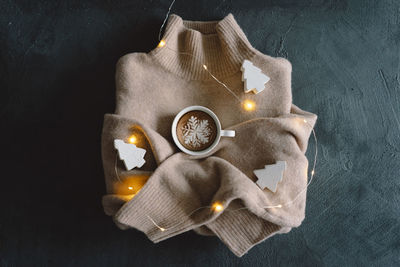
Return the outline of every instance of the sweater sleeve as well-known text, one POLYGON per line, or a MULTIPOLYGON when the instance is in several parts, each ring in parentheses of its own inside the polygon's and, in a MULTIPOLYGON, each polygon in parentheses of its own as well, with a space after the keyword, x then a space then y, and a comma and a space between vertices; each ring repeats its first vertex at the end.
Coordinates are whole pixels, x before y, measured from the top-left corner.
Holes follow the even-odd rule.
MULTIPOLYGON (((156 132, 139 121, 112 114, 106 115, 103 129, 102 146, 103 160, 109 192, 103 199, 103 205, 121 228, 133 227, 143 232, 155 243, 180 233, 203 226, 207 227, 223 241, 236 255, 241 256, 257 243, 277 233, 287 232, 293 227, 298 227, 304 218, 306 194, 302 190, 306 187, 308 162, 304 154, 307 147, 307 142, 316 119, 315 115, 301 110, 293 105, 290 114, 271 118, 259 118, 235 125, 228 128, 236 131, 236 138, 224 138, 209 156, 198 157, 190 156, 176 150, 172 144, 156 132), (154 172, 149 170, 149 178, 139 192, 133 196, 118 194, 113 185, 118 184, 123 185, 116 176, 114 151, 110 145, 115 138, 122 138, 128 135, 128 129, 133 126, 140 130, 149 145, 148 150, 155 158, 156 167, 154 172), (286 160, 287 166, 283 180, 279 183, 277 192, 273 193, 267 189, 261 190, 255 183, 254 169, 259 169, 278 160, 286 160), (216 202, 222 203, 224 209, 219 212, 212 211, 211 205, 216 202), (266 210, 265 206, 288 203, 292 201, 291 205, 266 210)), ((127 175, 138 175, 139 171, 125 173, 127 175)), ((124 173, 118 165, 117 171, 124 173)))

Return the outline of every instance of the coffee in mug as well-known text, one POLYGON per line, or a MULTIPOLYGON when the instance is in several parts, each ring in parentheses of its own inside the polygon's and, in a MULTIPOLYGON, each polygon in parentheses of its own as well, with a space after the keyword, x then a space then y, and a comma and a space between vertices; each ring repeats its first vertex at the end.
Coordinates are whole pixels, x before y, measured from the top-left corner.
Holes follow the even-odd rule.
POLYGON ((191 155, 202 155, 207 153, 213 149, 218 143, 221 136, 225 136, 234 137, 235 132, 231 130, 222 130, 219 119, 217 117, 210 109, 202 106, 191 106, 184 109, 177 114, 171 128, 173 139, 177 146, 184 152, 191 155))

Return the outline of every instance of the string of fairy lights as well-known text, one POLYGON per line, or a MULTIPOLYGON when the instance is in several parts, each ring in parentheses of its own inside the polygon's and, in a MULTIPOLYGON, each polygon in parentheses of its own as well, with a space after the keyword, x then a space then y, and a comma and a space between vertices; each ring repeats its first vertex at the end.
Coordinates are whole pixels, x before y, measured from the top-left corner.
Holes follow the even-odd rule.
MULTIPOLYGON (((290 202, 280 203, 261 207, 264 209, 277 209, 292 205, 308 188, 314 178, 318 153, 318 140, 313 126, 305 119, 299 117, 299 122, 308 125, 311 129, 314 141, 315 150, 314 155, 313 162, 308 182, 305 187, 300 190, 290 202)), ((224 87, 241 105, 244 110, 249 112, 256 110, 255 102, 249 99, 242 100, 224 83, 217 78, 208 68, 206 64, 202 64, 203 69, 218 83, 224 87)), ((247 209, 247 207, 243 207, 236 209, 225 208, 223 202, 216 201, 211 205, 199 207, 189 213, 186 217, 191 217, 195 213, 203 209, 208 209, 212 212, 218 213, 223 211, 226 212, 234 212, 247 209)), ((195 57, 192 53, 177 51, 169 47, 166 41, 161 38, 161 34, 174 4, 176 0, 173 0, 170 5, 164 20, 160 28, 158 37, 159 41, 158 48, 168 49, 178 54, 188 55, 192 57, 195 57)), ((163 227, 156 222, 152 217, 146 215, 153 225, 163 232, 177 227, 186 222, 181 222, 175 225, 168 227, 163 227)), ((134 134, 127 138, 129 143, 136 144, 138 143, 138 137, 134 134)), ((114 166, 115 172, 117 177, 120 182, 122 181, 119 175, 117 165, 117 154, 114 166)), ((128 190, 133 190, 133 186, 128 186, 128 190)), ((131 195, 134 197, 135 193, 131 195)))
MULTIPOLYGON (((249 99, 246 99, 243 101, 224 83, 220 81, 217 77, 212 74, 205 63, 203 63, 202 66, 205 71, 218 83, 224 87, 239 103, 241 103, 243 108, 247 111, 251 111, 255 110, 255 102, 249 99)), ((172 8, 176 0, 173 0, 170 5, 167 12, 159 31, 158 38, 159 43, 157 47, 160 48, 168 49, 178 54, 191 56, 191 57, 195 58, 195 57, 192 53, 184 52, 177 51, 167 46, 166 45, 166 41, 161 38, 162 31, 167 21, 172 8)))

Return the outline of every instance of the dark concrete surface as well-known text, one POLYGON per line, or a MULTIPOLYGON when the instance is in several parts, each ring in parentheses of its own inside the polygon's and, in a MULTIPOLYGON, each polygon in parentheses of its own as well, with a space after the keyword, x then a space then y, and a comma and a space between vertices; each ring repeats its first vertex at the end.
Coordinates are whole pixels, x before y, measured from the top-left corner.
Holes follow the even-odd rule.
MULTIPOLYGON (((315 179, 308 191, 306 219, 301 227, 287 234, 276 236, 257 246, 242 258, 237 258, 216 238, 187 233, 155 245, 137 230, 120 231, 102 211, 101 198, 105 189, 100 153, 100 135, 104 113, 114 111, 114 72, 117 59, 128 52, 148 52, 156 46, 158 31, 170 1, 105 0, 101 1, 80 0, 66 1, 4 1, 0 1, 0 147, 1 151, 0 218, 0 266, 305 266, 400 266, 400 260, 400 34, 400 4, 399 0, 363 1, 329 0, 185 1, 177 0, 172 12, 191 20, 219 20, 231 11, 254 46, 266 54, 287 57, 293 63, 293 92, 295 104, 320 116, 316 127, 320 151, 315 179)), ((308 157, 312 158, 313 144, 311 140, 308 157)))

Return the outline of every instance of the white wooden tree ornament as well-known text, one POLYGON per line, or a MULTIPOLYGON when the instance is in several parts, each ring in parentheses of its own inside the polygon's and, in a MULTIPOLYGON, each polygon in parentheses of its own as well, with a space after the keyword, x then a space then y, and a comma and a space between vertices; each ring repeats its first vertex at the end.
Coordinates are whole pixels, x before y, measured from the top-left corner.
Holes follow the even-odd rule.
POLYGON ((142 167, 145 162, 144 158, 143 158, 146 152, 146 150, 141 148, 136 147, 136 145, 127 143, 120 139, 115 139, 114 142, 114 147, 118 150, 119 158, 124 161, 125 166, 127 170, 130 170, 136 167, 142 167))
POLYGON ((252 62, 246 59, 245 59, 242 64, 241 71, 242 69, 242 81, 244 81, 244 92, 247 93, 251 91, 256 94, 257 94, 264 90, 265 88, 265 83, 267 83, 270 79, 271 78, 262 73, 260 68, 254 66, 252 62))
POLYGON ((284 161, 278 161, 274 164, 270 165, 265 165, 264 169, 260 169, 256 170, 253 171, 255 175, 256 175, 258 179, 256 182, 258 186, 262 189, 268 188, 270 190, 275 193, 277 188, 277 184, 282 180, 284 171, 285 171, 286 167, 286 162, 284 161))

